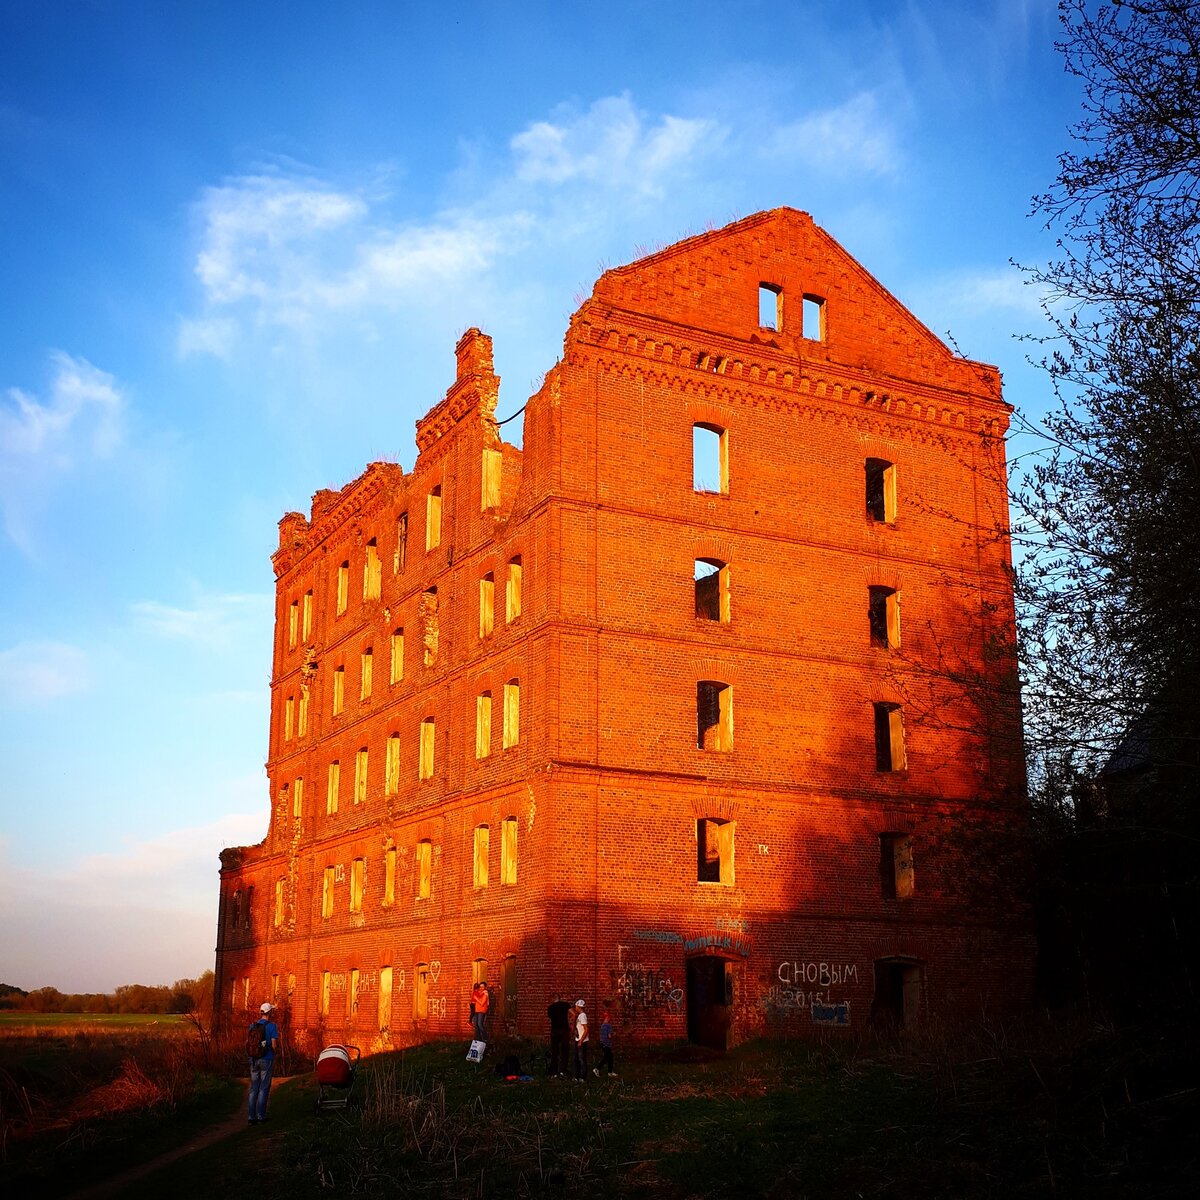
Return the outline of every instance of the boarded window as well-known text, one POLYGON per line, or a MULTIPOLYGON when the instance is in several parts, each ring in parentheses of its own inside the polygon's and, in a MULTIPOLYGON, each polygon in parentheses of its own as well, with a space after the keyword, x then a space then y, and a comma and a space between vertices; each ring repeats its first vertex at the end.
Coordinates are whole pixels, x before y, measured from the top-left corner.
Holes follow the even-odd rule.
POLYGON ((518 821, 515 816, 505 817, 502 824, 501 865, 500 883, 505 886, 516 885, 517 879, 518 821))
POLYGON ((416 895, 419 900, 429 898, 431 891, 432 857, 432 843, 428 840, 421 840, 416 847, 415 867, 416 883, 416 895))
POLYGON ((415 982, 413 992, 413 1004, 414 1018, 419 1021, 428 1020, 429 965, 425 963, 418 963, 415 974, 415 982))
POLYGON ((368 700, 371 696, 373 687, 373 650, 369 648, 362 652, 360 662, 360 701, 368 700))
POLYGON ((494 574, 489 572, 480 579, 479 586, 479 635, 482 640, 492 634, 494 626, 494 607, 495 589, 494 574))
POLYGON ((879 586, 870 586, 869 591, 869 624, 871 645, 886 649, 894 649, 900 645, 900 636, 898 594, 895 589, 879 586))
POLYGON ((345 685, 345 676, 344 667, 337 667, 333 673, 332 704, 332 712, 334 716, 341 714, 344 707, 345 685))
POLYGON ((304 781, 303 777, 298 777, 294 780, 293 787, 293 797, 292 814, 294 819, 298 821, 302 818, 303 813, 304 793, 304 781))
POLYGON ((512 558, 508 565, 508 574, 506 584, 506 621, 510 623, 521 615, 522 607, 522 560, 520 556, 512 558))
POLYGON ((289 648, 294 648, 297 643, 299 623, 299 601, 293 601, 289 607, 288 622, 288 644, 289 648))
POLYGON ((328 919, 333 915, 334 907, 335 866, 326 866, 323 873, 321 914, 323 918, 328 919))
POLYGON ((511 679, 504 686, 504 702, 502 746, 507 749, 515 746, 519 743, 520 735, 520 684, 518 679, 511 679))
POLYGON ((782 329, 783 312, 783 295, 781 286, 769 283, 759 283, 759 327, 767 329, 777 331, 782 329))
POLYGON ((697 844, 697 882, 714 883, 732 886, 734 879, 734 822, 717 818, 703 818, 697 820, 696 830, 697 844))
POLYGON ((807 293, 803 298, 803 321, 802 336, 806 339, 820 342, 825 340, 825 299, 807 293))
POLYGON ((911 836, 903 833, 885 833, 880 835, 880 871, 882 896, 887 899, 909 899, 914 895, 915 883, 911 836))
POLYGON ((865 492, 867 517, 873 521, 883 523, 894 523, 897 515, 897 482, 895 464, 879 458, 868 458, 865 462, 865 492))
POLYGON ((369 753, 367 747, 362 747, 357 752, 355 762, 355 780, 354 801, 355 805, 365 804, 367 797, 367 788, 369 753))
POLYGON ((284 712, 283 732, 284 740, 287 741, 291 739, 293 735, 294 714, 295 704, 294 697, 288 696, 285 701, 284 712))
POLYGON ((308 717, 309 697, 308 690, 303 690, 299 699, 298 709, 297 728, 298 736, 302 737, 306 735, 308 730, 308 717))
POLYGON ((399 790, 400 768, 400 738, 399 733, 393 732, 388 738, 386 743, 385 766, 385 794, 391 796, 396 795, 399 790))
POLYGON ((367 544, 365 552, 363 580, 363 600, 369 600, 379 599, 381 594, 381 574, 382 566, 376 539, 372 538, 367 544))
POLYGON ((274 914, 273 925, 278 928, 283 925, 284 911, 285 888, 286 884, 285 878, 282 877, 276 880, 274 914))
POLYGON ((378 1030, 383 1035, 387 1035, 390 1031, 393 981, 393 969, 390 965, 381 967, 379 973, 378 1010, 378 1030))
POLYGON ((422 594, 420 609, 422 627, 424 654, 424 666, 429 667, 436 661, 439 647, 439 605, 437 587, 431 587, 422 594))
POLYGON ((730 619, 729 565, 716 559, 695 559, 694 564, 695 592, 695 616, 700 619, 728 623, 730 619))
POLYGON ((477 759, 484 759, 490 755, 492 698, 490 692, 483 692, 477 698, 475 755, 477 759))
POLYGON ((350 879, 350 912, 355 913, 361 913, 363 905, 363 896, 365 880, 365 858, 355 858, 352 863, 350 879))
POLYGON ((435 721, 433 717, 428 717, 422 720, 420 729, 419 766, 419 778, 423 780, 433 778, 435 763, 435 721))
POLYGON ((327 772, 327 784, 326 811, 327 815, 333 815, 338 812, 340 793, 340 761, 334 760, 329 764, 327 772))
POLYGON ((693 427, 693 490, 700 493, 729 494, 728 431, 718 426, 705 423, 695 423, 693 427))
POLYGON ((336 590, 336 615, 342 615, 346 610, 348 602, 349 564, 348 560, 338 566, 336 590))
POLYGON ((361 977, 359 968, 351 968, 349 975, 347 997, 347 1017, 352 1022, 357 1015, 359 999, 360 981, 361 977))
POLYGON ((697 683, 697 746, 703 750, 730 751, 733 745, 733 727, 732 686, 719 681, 703 680, 697 683))
POLYGON ((397 520, 397 527, 396 546, 393 559, 393 573, 398 575, 406 570, 407 561, 408 513, 402 513, 397 520))
POLYGON ((313 594, 311 590, 304 594, 302 605, 302 637, 306 643, 311 640, 313 631, 313 594))
POLYGON ((484 958, 478 958, 472 961, 472 984, 482 983, 486 984, 488 980, 488 960, 484 958))
POLYGON ((440 484, 431 490, 427 497, 426 530, 426 548, 427 552, 439 546, 441 542, 442 530, 442 490, 440 484))
POLYGON ((328 1017, 330 1010, 332 987, 331 972, 323 971, 321 975, 319 1006, 319 1016, 328 1017))
POLYGON ((481 507, 484 511, 499 506, 501 498, 502 467, 503 463, 502 452, 497 449, 484 449, 482 456, 481 507))
POLYGON ((877 769, 884 772, 901 771, 907 768, 902 713, 899 705, 891 703, 874 703, 874 719, 877 769))
POLYGON ((488 825, 482 824, 474 829, 473 880, 473 886, 477 889, 487 888, 489 881, 488 867, 490 830, 488 825))
POLYGON ((391 634, 390 645, 390 667, 389 674, 390 682, 394 684, 402 680, 404 675, 404 628, 398 628, 391 634))
POLYGON ((385 869, 383 904, 389 906, 395 903, 395 880, 396 874, 397 852, 395 846, 389 846, 385 851, 385 856, 384 871, 385 869))

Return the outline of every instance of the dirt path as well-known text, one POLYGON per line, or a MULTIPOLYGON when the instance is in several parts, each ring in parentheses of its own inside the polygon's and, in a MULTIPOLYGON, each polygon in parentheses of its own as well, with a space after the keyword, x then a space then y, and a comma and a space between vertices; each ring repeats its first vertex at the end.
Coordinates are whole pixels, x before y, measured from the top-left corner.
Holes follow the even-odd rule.
MULTIPOLYGON (((244 1098, 236 1111, 231 1115, 178 1147, 104 1181, 69 1193, 70 1200, 108 1200, 112 1197, 120 1196, 129 1185, 194 1152, 205 1148, 232 1135, 247 1126, 246 1103, 244 1098)), ((273 1079, 273 1088, 287 1082, 290 1076, 273 1079)))

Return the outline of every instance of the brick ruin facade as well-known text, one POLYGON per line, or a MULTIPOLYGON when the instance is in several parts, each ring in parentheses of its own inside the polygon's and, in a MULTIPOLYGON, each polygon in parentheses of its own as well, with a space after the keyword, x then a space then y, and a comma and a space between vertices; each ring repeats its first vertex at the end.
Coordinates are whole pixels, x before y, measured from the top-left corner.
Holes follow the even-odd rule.
POLYGON ((473 328, 459 341, 454 385, 417 426, 418 457, 410 473, 384 462, 280 521, 269 761, 271 824, 262 844, 223 851, 216 970, 220 1019, 238 1029, 263 998, 275 998, 294 1037, 380 1049, 438 1036, 465 1037, 469 990, 479 976, 493 989, 493 1031, 542 1036, 552 995, 616 1001, 623 1041, 684 1038, 721 1048, 749 1038, 1012 1010, 1030 999, 1033 951, 1022 849, 1027 819, 1015 668, 1003 440, 1009 418, 996 369, 956 356, 805 214, 782 208, 758 214, 605 273, 570 322, 561 358, 525 406, 523 450, 501 440, 490 338, 473 328))

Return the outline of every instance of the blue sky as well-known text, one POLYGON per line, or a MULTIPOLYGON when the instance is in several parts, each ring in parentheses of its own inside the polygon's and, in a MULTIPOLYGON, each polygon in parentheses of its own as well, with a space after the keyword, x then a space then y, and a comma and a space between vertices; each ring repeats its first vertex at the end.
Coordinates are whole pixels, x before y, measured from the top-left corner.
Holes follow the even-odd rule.
POLYGON ((1034 298, 1008 260, 1037 261, 1053 248, 1029 201, 1051 181, 1080 97, 1052 46, 1058 30, 1052 0, 770 0, 578 4, 464 0, 451 8, 419 3, 5 1, 0 10, 0 982, 77 991, 196 975, 213 964, 219 848, 261 840, 269 817, 265 776, 276 521, 323 487, 339 487, 380 457, 413 465, 413 425, 453 380, 453 343, 472 324, 494 335, 502 417, 518 409, 559 354, 567 319, 601 270, 710 226, 781 204, 806 210, 936 332, 1005 372, 1007 399, 1033 414, 1047 405, 1046 379, 1026 366, 1016 334, 1041 329, 1034 298))

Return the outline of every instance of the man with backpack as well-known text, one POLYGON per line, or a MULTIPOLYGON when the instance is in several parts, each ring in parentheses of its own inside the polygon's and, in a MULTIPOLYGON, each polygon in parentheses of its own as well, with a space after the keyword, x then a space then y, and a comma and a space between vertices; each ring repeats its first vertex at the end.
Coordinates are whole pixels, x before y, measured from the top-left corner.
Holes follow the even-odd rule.
POLYGON ((247 1053, 250 1060, 250 1081, 248 1107, 248 1123, 253 1125, 267 1120, 267 1106, 271 1085, 275 1055, 279 1042, 279 1031, 277 1025, 269 1017, 276 1007, 269 1002, 264 1002, 260 1007, 261 1017, 249 1027, 247 1035, 247 1053))

